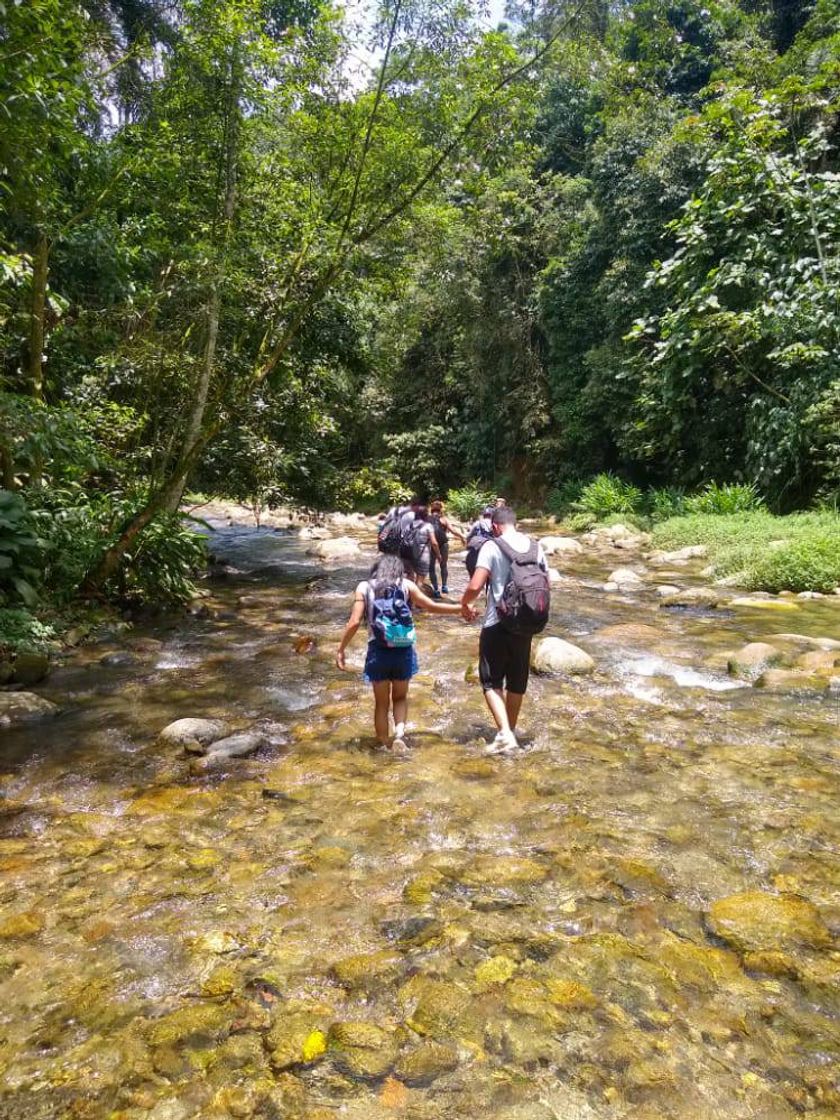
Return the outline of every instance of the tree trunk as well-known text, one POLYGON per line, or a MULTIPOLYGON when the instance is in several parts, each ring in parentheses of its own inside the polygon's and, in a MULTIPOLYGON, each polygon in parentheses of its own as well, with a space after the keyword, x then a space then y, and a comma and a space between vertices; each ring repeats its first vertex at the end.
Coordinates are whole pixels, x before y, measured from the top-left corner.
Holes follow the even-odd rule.
MULTIPOLYGON (((207 402, 215 365, 222 302, 221 289, 225 279, 227 248, 236 206, 237 172, 237 149, 239 129, 239 85, 238 62, 235 57, 231 64, 231 82, 229 104, 225 128, 224 159, 224 176, 225 190, 222 214, 222 228, 207 309, 207 332, 204 355, 184 438, 184 447, 187 454, 199 437, 203 425, 207 402)), ((171 495, 164 508, 169 512, 175 512, 180 505, 187 480, 187 476, 171 495)))
POLYGON ((46 293, 48 273, 49 246, 45 232, 39 230, 33 257, 32 293, 29 336, 28 340, 27 371, 30 395, 37 401, 44 401, 43 383, 43 361, 45 338, 46 293))

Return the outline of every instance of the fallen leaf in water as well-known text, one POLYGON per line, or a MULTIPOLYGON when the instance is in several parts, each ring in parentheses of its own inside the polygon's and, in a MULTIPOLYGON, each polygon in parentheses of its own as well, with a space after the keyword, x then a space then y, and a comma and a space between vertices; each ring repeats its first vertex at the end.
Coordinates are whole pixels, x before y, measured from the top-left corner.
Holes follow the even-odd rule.
POLYGON ((389 1076, 384 1082, 380 1094, 380 1103, 385 1107, 392 1109, 401 1109, 405 1107, 408 1100, 408 1092, 405 1085, 395 1078, 389 1076))
POLYGON ((315 638, 311 636, 301 636, 294 641, 293 646, 295 654, 305 654, 313 652, 317 646, 317 642, 315 638))

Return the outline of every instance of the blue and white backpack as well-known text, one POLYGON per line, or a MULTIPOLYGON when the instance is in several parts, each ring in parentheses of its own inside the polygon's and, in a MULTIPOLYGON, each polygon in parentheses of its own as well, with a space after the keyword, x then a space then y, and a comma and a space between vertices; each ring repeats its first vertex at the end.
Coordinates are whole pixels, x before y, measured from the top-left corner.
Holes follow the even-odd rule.
POLYGON ((403 648, 415 644, 416 635, 411 608, 406 594, 401 584, 386 589, 377 597, 375 590, 375 585, 371 583, 368 590, 367 603, 369 623, 373 637, 377 645, 384 648, 403 648))

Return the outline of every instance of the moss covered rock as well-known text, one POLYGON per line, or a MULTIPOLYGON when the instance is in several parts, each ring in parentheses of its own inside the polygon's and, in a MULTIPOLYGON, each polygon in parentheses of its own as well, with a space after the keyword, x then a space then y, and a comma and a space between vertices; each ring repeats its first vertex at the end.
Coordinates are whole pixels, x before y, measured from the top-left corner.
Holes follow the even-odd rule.
POLYGON ((360 1080, 376 1080, 387 1075, 394 1065, 397 1049, 394 1035, 375 1024, 365 1021, 351 1021, 332 1024, 328 1039, 329 1050, 334 1055, 336 1067, 351 1077, 360 1080))
POLYGON ((313 1011, 300 1011, 298 1012, 281 1012, 266 1035, 266 1046, 269 1052, 272 1066, 277 1070, 284 1071, 299 1065, 307 1065, 319 1061, 327 1051, 327 1023, 324 1016, 313 1011))
POLYGON ((222 1033, 228 1021, 228 1012, 224 1007, 210 1003, 198 1003, 177 1010, 153 1022, 149 1030, 148 1039, 152 1046, 170 1046, 174 1044, 216 1039, 222 1033))
POLYGON ((534 860, 527 857, 505 856, 483 856, 472 863, 460 876, 462 883, 473 886, 514 886, 541 883, 549 876, 548 868, 534 860))
POLYGON ((333 965, 331 971, 337 981, 346 988, 365 990, 392 982, 398 977, 404 965, 404 958, 396 951, 382 950, 374 953, 360 954, 342 959, 333 965))
POLYGON ((396 1064, 396 1076, 407 1085, 414 1086, 428 1085, 439 1077, 458 1068, 459 1059, 455 1049, 433 1042, 426 1042, 401 1055, 396 1064))
POLYGON ((831 942, 831 936, 816 907, 804 899, 790 895, 774 895, 757 890, 729 896, 714 903, 708 915, 708 925, 715 934, 742 952, 779 951, 800 948, 827 948, 831 942))

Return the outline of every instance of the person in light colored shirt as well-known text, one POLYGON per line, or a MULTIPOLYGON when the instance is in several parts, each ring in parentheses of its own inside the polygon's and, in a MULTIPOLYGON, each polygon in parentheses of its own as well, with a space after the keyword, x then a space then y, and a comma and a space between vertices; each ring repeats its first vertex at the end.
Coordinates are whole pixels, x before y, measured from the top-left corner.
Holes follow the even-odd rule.
MULTIPOLYGON (((468 618, 474 603, 484 589, 488 592, 479 645, 479 674, 486 702, 499 731, 490 749, 494 753, 510 751, 518 745, 515 730, 528 682, 530 669, 531 635, 514 633, 500 624, 497 609, 510 574, 511 562, 494 541, 501 537, 514 552, 528 553, 534 543, 529 536, 517 531, 515 513, 509 506, 494 509, 492 517, 493 540, 486 542, 481 548, 473 575, 461 601, 464 617, 468 618)), ((541 568, 547 572, 547 562, 541 547, 537 546, 537 560, 541 568)))

